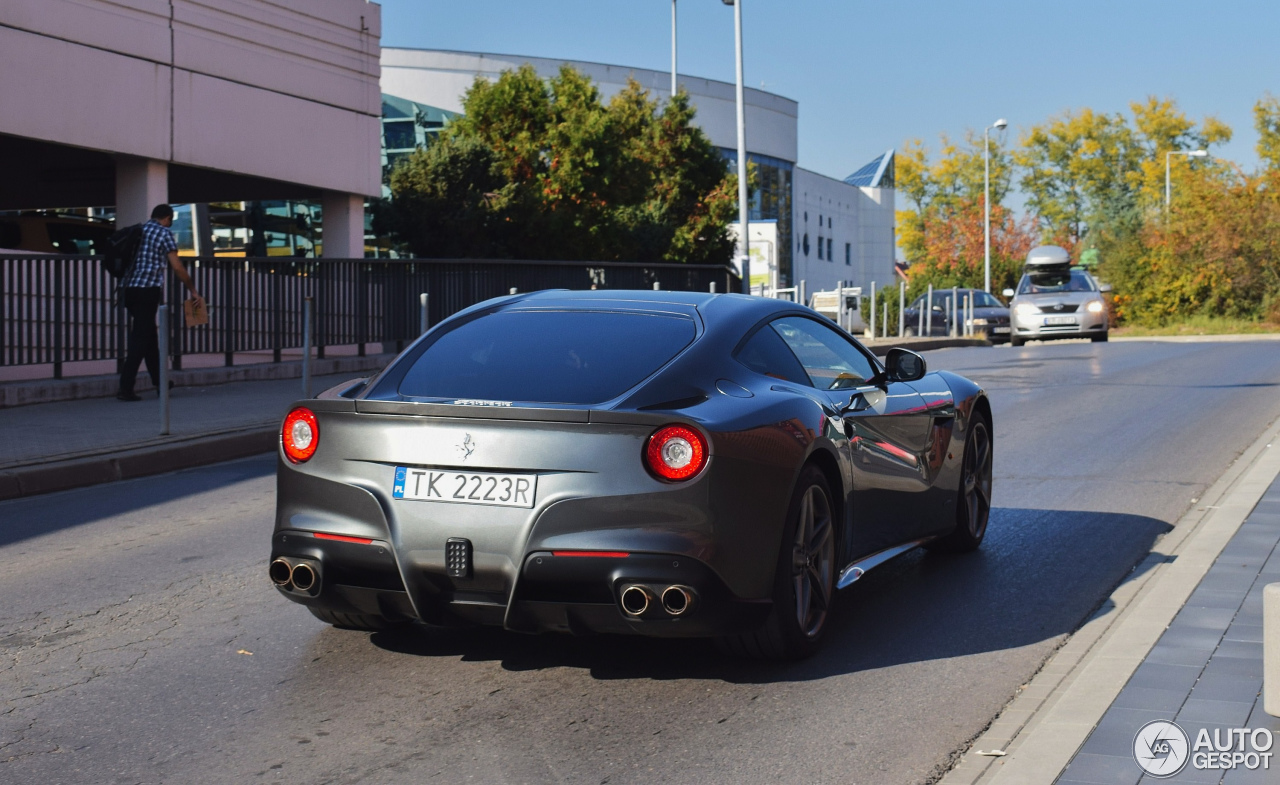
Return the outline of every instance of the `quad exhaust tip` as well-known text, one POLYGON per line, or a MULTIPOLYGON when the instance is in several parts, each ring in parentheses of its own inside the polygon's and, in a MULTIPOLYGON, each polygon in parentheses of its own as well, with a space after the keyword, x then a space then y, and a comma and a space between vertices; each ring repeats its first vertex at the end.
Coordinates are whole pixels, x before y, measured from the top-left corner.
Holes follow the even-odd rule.
POLYGON ((315 569, 305 563, 300 563, 292 567, 291 574, 291 578, 294 588, 305 593, 312 593, 312 591, 318 584, 318 575, 315 569))
POLYGON ((319 595, 321 580, 320 566, 316 563, 303 560, 295 560, 281 557, 275 559, 270 563, 268 573, 273 584, 285 591, 301 593, 311 596, 319 595))
POLYGON ((694 600, 694 594, 691 588, 677 585, 666 587, 661 596, 661 605, 666 612, 673 616, 678 616, 686 612, 692 607, 694 600))
POLYGON ((286 560, 278 558, 271 562, 269 569, 269 576, 274 584, 281 587, 286 587, 290 584, 291 580, 292 567, 286 560))
POLYGON ((632 585, 623 589, 620 600, 623 611, 628 615, 634 617, 640 616, 648 610, 651 600, 651 593, 642 586, 632 585))

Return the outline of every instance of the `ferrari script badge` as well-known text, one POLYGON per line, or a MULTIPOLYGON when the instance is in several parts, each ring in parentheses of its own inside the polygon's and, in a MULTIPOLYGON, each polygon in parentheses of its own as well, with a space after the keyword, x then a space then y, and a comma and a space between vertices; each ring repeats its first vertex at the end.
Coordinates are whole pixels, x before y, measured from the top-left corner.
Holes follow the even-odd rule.
POLYGON ((462 453, 463 460, 467 460, 474 451, 476 443, 468 432, 464 439, 456 448, 462 453))

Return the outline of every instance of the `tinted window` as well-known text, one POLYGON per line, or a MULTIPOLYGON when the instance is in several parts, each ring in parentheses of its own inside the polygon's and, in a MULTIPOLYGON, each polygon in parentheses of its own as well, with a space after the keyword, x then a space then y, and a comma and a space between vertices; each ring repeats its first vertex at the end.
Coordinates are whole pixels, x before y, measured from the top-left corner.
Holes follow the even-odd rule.
POLYGON ((736 359, 750 369, 758 373, 780 379, 810 386, 810 380, 794 354, 774 329, 766 326, 756 332, 737 354, 736 359))
POLYGON ((1085 272, 1077 270, 1066 272, 1029 273, 1023 276, 1017 294, 1031 294, 1069 292, 1087 292, 1096 290, 1092 277, 1085 272))
POLYGON ((691 343, 695 335, 694 321, 683 316, 589 311, 504 311, 475 319, 439 337, 418 359, 399 385, 401 395, 448 399, 470 399, 575 404, 596 404, 618 397, 653 373, 691 343))
POLYGON ((797 358, 815 387, 826 390, 840 390, 860 386, 875 375, 876 371, 869 359, 831 328, 812 320, 800 317, 786 317, 775 321, 771 325, 797 358))

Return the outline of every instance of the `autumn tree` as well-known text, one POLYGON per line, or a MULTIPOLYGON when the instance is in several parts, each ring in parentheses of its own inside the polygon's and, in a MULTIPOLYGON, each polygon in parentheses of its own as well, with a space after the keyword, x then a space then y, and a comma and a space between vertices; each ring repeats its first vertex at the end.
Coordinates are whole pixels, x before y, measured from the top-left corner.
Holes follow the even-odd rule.
MULTIPOLYGON (((941 136, 938 158, 931 162, 929 153, 920 140, 910 140, 895 157, 895 185, 909 207, 896 213, 898 242, 907 261, 913 265, 931 263, 951 264, 957 260, 951 254, 972 252, 972 247, 965 243, 953 243, 942 238, 951 234, 950 224, 968 229, 977 210, 980 263, 982 251, 981 238, 985 176, 982 135, 969 131, 962 142, 956 142, 947 136, 941 136), (937 254, 949 254, 940 259, 937 254)), ((1014 174, 1010 154, 1000 137, 990 139, 991 188, 993 233, 999 232, 1000 205, 1011 188, 1014 174)), ((977 280, 964 285, 981 285, 983 276, 979 265, 977 280)))
POLYGON ((1274 170, 1280 169, 1280 99, 1268 93, 1256 103, 1253 110, 1254 116, 1254 126, 1260 136, 1256 148, 1260 159, 1267 168, 1274 170))
POLYGON ((416 256, 728 263, 734 247, 726 228, 736 214, 736 180, 703 132, 692 124, 694 112, 683 91, 662 107, 633 80, 607 103, 589 78, 568 66, 546 81, 527 65, 491 81, 478 77, 464 99, 463 116, 451 124, 433 144, 408 156, 391 174, 390 222, 416 256))
MULTIPOLYGON (((1069 236, 1074 243, 1082 242, 1091 229, 1135 210, 1157 210, 1163 201, 1165 153, 1201 148, 1230 140, 1232 129, 1211 116, 1197 126, 1180 111, 1175 101, 1153 97, 1131 104, 1132 122, 1122 113, 1108 114, 1086 109, 1065 112, 1023 134, 1015 160, 1023 172, 1020 184, 1030 209, 1040 216, 1046 235, 1069 236)), ((1185 170, 1218 166, 1211 161, 1196 161, 1177 155, 1171 164, 1179 176, 1185 170)))

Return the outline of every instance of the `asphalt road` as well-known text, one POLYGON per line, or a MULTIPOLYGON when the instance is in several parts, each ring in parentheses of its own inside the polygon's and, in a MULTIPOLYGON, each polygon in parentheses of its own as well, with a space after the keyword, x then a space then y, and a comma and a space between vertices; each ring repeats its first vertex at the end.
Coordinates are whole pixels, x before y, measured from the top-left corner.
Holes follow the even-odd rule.
POLYGON ((267 457, 0 504, 0 783, 478 782, 917 783, 938 777, 1063 640, 1280 410, 1280 344, 1075 343, 934 351, 929 364, 962 372, 986 386, 994 403, 996 508, 983 550, 960 557, 910 553, 878 569, 841 595, 825 651, 806 663, 782 665, 726 660, 705 642, 547 636, 428 629, 371 635, 328 628, 277 594, 265 576, 273 505, 273 462, 267 457))

